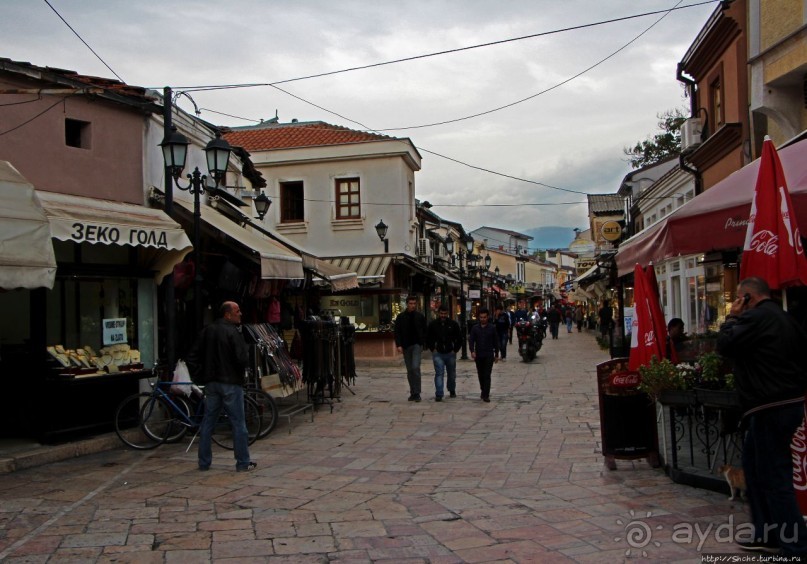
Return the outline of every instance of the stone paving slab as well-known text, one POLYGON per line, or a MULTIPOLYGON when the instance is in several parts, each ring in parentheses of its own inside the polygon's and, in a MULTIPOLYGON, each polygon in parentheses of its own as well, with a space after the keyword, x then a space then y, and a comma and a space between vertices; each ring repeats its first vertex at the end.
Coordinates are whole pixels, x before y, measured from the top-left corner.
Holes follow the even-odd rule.
POLYGON ((746 506, 716 493, 675 484, 644 461, 619 461, 616 472, 604 468, 594 367, 607 359, 590 332, 572 333, 547 342, 534 363, 521 363, 514 355, 494 367, 491 403, 481 403, 473 362, 458 362, 458 398, 434 402, 431 360, 423 357, 423 402, 410 402, 402 362, 358 362, 357 381, 333 409, 318 409, 313 422, 307 417, 293 418, 294 433, 288 434, 283 421, 272 435, 250 447, 257 471, 236 474, 231 452, 216 449, 210 472, 197 471, 195 449, 185 454, 186 444, 164 445, 154 451, 136 452, 115 445, 110 449, 0 475, 0 562, 208 562, 343 563, 582 562, 660 561, 700 562, 702 552, 739 553, 727 538, 747 521, 746 506), (682 540, 680 533, 689 529, 693 537, 682 540))

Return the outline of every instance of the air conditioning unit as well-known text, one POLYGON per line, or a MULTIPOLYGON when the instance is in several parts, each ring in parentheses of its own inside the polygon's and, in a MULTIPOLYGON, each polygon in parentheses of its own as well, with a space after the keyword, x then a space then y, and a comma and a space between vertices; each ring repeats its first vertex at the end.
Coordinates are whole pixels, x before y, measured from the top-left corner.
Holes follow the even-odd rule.
POLYGON ((695 117, 685 120, 681 127, 681 143, 682 151, 686 151, 698 147, 702 142, 702 134, 703 126, 700 118, 695 117))
POLYGON ((419 238, 417 241, 417 247, 416 252, 417 256, 422 256, 420 257, 426 256, 431 253, 431 249, 430 242, 428 238, 419 238))

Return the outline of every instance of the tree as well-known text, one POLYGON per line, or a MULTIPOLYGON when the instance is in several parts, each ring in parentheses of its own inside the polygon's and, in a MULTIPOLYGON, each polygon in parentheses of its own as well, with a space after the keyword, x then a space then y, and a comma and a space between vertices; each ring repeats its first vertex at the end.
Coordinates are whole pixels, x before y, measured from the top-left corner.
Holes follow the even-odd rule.
POLYGON ((648 165, 654 164, 669 156, 679 154, 681 150, 681 127, 684 121, 689 117, 685 109, 677 108, 657 115, 660 132, 642 141, 637 142, 634 147, 626 147, 622 150, 629 158, 629 162, 634 170, 648 165))

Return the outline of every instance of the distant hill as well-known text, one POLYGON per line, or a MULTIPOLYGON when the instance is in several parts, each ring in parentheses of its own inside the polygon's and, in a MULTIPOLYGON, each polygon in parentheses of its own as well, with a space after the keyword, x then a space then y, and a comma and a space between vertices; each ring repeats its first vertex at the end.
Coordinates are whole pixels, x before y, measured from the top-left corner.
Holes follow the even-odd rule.
POLYGON ((550 226, 545 226, 519 232, 521 232, 534 238, 529 245, 530 249, 566 249, 575 238, 575 233, 572 227, 550 226))

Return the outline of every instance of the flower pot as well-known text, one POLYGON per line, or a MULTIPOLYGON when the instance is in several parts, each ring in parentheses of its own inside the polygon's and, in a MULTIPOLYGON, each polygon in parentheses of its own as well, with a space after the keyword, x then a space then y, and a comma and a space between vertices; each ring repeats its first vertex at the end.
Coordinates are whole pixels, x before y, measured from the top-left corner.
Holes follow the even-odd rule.
POLYGON ((659 394, 658 401, 663 405, 678 407, 686 407, 696 405, 696 396, 693 390, 665 390, 659 394))
POLYGON ((737 390, 715 390, 699 388, 696 391, 697 401, 704 406, 723 409, 739 409, 740 405, 739 396, 737 390))

